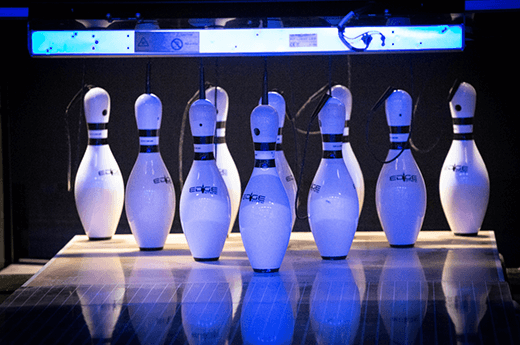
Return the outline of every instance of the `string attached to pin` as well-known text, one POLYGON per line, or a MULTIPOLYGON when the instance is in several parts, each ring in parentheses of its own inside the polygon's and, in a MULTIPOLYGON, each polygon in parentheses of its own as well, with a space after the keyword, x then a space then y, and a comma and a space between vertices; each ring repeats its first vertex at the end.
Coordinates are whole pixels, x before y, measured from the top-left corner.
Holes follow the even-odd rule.
MULTIPOLYGON (((70 192, 72 191, 72 149, 70 131, 69 114, 70 110, 75 103, 84 98, 85 92, 95 87, 94 85, 86 84, 84 80, 85 72, 85 65, 83 65, 83 69, 82 86, 80 90, 76 93, 68 104, 65 110, 65 114, 64 118, 65 124, 65 129, 67 140, 68 159, 67 168, 67 191, 70 192)), ((79 115, 78 126, 78 133, 77 138, 78 144, 77 146, 76 159, 79 155, 79 135, 81 128, 81 121, 84 115, 84 111, 83 104, 81 103, 79 115)), ((74 164, 75 167, 78 164, 74 164)))
MULTIPOLYGON (((296 198, 296 205, 298 205, 298 202, 301 184, 302 182, 306 156, 308 144, 308 140, 310 133, 311 126, 314 121, 318 116, 319 112, 320 112, 327 102, 332 96, 325 92, 322 96, 313 113, 312 114, 307 127, 307 131, 305 143, 303 151, 299 177, 297 185, 297 190, 295 200, 296 198)), ((308 216, 303 216, 303 217, 298 214, 298 210, 296 208, 296 217, 303 220, 308 218, 308 216)))
MULTIPOLYGON (((403 153, 405 149, 409 148, 409 138, 406 142, 401 148, 400 152, 396 156, 389 160, 385 161, 380 159, 376 157, 372 150, 370 146, 369 135, 369 126, 374 114, 378 108, 382 105, 391 94, 398 89, 393 87, 389 86, 374 105, 371 109, 367 116, 366 128, 365 129, 366 143, 369 149, 368 150, 374 159, 383 164, 387 164, 394 161, 403 153)), ((411 133, 411 127, 410 128, 410 135, 411 133)))
POLYGON ((152 61, 148 60, 146 74, 146 80, 145 93, 147 94, 151 94, 151 62, 152 61))
POLYGON ((180 128, 179 141, 178 151, 179 163, 179 180, 181 189, 184 183, 183 168, 183 155, 184 139, 186 131, 188 120, 189 110, 191 106, 197 99, 205 99, 205 89, 212 86, 211 84, 204 81, 202 58, 200 60, 199 71, 203 72, 199 80, 203 82, 201 87, 200 81, 199 83, 199 88, 188 101, 185 107, 183 114, 180 128), (204 96, 203 98, 200 98, 201 90, 204 96))
POLYGON ((263 90, 262 101, 262 105, 267 105, 269 104, 268 99, 268 78, 267 73, 268 75, 267 68, 267 57, 264 57, 264 66, 263 85, 263 90))

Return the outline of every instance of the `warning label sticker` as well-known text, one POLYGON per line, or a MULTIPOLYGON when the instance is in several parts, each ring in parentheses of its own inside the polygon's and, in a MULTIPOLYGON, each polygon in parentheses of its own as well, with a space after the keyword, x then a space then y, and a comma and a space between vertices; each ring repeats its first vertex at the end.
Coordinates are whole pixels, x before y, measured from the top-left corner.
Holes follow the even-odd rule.
POLYGON ((315 34, 290 34, 289 37, 289 47, 317 47, 318 45, 318 35, 314 33, 315 34))
POLYGON ((135 52, 165 53, 172 52, 176 54, 182 54, 199 53, 199 32, 181 32, 177 31, 173 32, 169 31, 164 32, 136 31, 135 36, 135 52))

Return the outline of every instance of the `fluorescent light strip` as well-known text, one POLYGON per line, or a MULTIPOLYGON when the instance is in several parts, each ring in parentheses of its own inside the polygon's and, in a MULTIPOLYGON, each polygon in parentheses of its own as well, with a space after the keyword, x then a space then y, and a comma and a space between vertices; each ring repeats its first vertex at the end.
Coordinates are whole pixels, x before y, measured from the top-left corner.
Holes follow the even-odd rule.
MULTIPOLYGON (((49 31, 30 31, 30 51, 33 56, 66 57, 105 56, 120 57, 127 56, 248 56, 342 54, 357 53, 343 44, 339 38, 337 28, 331 27, 323 28, 226 29, 166 30, 137 31, 125 30, 49 31)), ((345 29, 344 35, 349 43, 356 48, 365 48, 365 44, 358 38, 368 32, 373 38, 368 48, 360 53, 380 53, 460 50, 464 50, 464 27, 460 25, 437 25, 435 26, 413 26, 353 27, 345 29)))

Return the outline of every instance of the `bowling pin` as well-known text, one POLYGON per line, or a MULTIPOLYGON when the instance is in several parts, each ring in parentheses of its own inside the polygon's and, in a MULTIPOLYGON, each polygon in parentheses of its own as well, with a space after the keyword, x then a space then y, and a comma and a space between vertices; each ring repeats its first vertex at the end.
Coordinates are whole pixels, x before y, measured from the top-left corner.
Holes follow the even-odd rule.
POLYGON ((445 160, 440 174, 439 185, 441 204, 451 230, 455 235, 477 235, 481 227, 488 205, 490 189, 490 182, 486 167, 473 138, 473 119, 476 102, 476 92, 472 85, 464 82, 458 88, 452 92, 453 96, 449 103, 453 124, 453 140, 445 160))
POLYGON ((289 199, 276 169, 275 152, 278 126, 279 122, 276 110, 268 104, 263 104, 256 106, 251 115, 251 131, 255 149, 255 165, 242 197, 239 213, 239 225, 243 244, 252 267, 255 272, 275 272, 279 270, 289 242, 291 232, 292 216, 289 199))
POLYGON ((125 202, 125 210, 131 231, 135 238, 140 250, 159 250, 163 248, 172 225, 175 212, 175 192, 171 177, 163 161, 159 148, 159 133, 162 115, 162 104, 159 98, 153 94, 145 93, 136 100, 135 107, 135 115, 139 131, 140 151, 127 183, 125 202))
POLYGON ((426 208, 426 189, 423 177, 413 157, 410 148, 406 147, 409 136, 411 122, 412 100, 409 94, 402 90, 394 90, 390 96, 386 99, 385 104, 387 121, 390 128, 390 141, 391 145, 386 160, 388 161, 394 158, 404 149, 401 155, 391 162, 383 165, 376 186, 376 206, 379 219, 388 241, 392 247, 409 247, 415 244, 424 219, 426 208))
POLYGON ((364 201, 365 188, 363 174, 358 161, 353 151, 349 138, 349 122, 351 117, 352 105, 352 95, 349 89, 342 85, 336 85, 331 88, 331 95, 341 101, 345 106, 345 122, 343 134, 343 144, 342 149, 343 159, 352 178, 358 195, 359 207, 359 212, 361 215, 362 208, 364 201))
POLYGON ((345 107, 338 99, 331 97, 318 114, 323 144, 323 155, 309 191, 307 208, 309 224, 318 249, 322 258, 332 260, 345 259, 350 249, 357 228, 359 215, 359 205, 358 196, 352 179, 348 171, 342 156, 343 134, 345 119, 345 107))
POLYGON ((110 96, 103 88, 95 87, 87 92, 84 99, 85 116, 88 127, 88 133, 89 143, 78 169, 75 184, 75 204, 83 227, 89 239, 94 240, 110 239, 115 234, 122 212, 124 201, 124 182, 119 168, 108 143, 108 132, 107 128, 110 112, 110 96))
MULTIPOLYGON (((279 120, 278 134, 276 143, 275 160, 276 168, 279 174, 280 178, 288 196, 292 212, 292 224, 291 228, 293 227, 296 219, 296 209, 295 205, 296 201, 297 185, 294 176, 286 158, 282 147, 283 135, 282 133, 284 125, 286 110, 286 104, 282 95, 274 91, 268 92, 268 103, 277 111, 279 120)), ((259 103, 261 105, 261 99, 259 103)))
POLYGON ((214 155, 214 138, 216 123, 216 110, 212 103, 206 99, 202 98, 195 101, 190 107, 189 116, 194 145, 194 160, 187 177, 181 193, 179 210, 182 229, 186 237, 190 251, 196 261, 209 261, 218 260, 224 246, 231 220, 231 204, 226 185, 217 167, 214 155))
POLYGON ((240 178, 236 165, 231 155, 227 145, 225 136, 226 132, 226 123, 228 114, 229 100, 227 92, 223 89, 219 87, 212 87, 206 91, 206 97, 216 108, 217 113, 215 139, 215 156, 216 164, 223 178, 227 188, 231 204, 231 219, 228 234, 232 231, 238 212, 242 190, 240 178))

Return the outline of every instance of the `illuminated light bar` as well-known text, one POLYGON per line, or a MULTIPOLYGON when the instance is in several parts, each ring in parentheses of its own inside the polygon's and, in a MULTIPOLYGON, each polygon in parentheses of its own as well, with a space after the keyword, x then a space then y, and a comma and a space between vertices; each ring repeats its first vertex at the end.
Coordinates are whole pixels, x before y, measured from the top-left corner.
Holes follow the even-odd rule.
POLYGON ((170 57, 181 56, 185 57, 208 56, 260 56, 283 55, 305 55, 367 53, 397 53, 406 52, 464 50, 464 25, 437 25, 435 26, 394 26, 372 27, 347 27, 342 35, 351 46, 350 48, 341 41, 336 27, 294 28, 222 29, 168 30, 91 30, 69 31, 30 31, 29 50, 33 57, 148 57, 161 56, 170 57), (371 37, 368 47, 362 38, 371 37))

